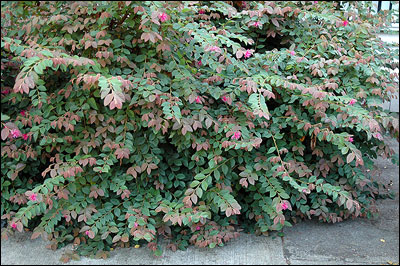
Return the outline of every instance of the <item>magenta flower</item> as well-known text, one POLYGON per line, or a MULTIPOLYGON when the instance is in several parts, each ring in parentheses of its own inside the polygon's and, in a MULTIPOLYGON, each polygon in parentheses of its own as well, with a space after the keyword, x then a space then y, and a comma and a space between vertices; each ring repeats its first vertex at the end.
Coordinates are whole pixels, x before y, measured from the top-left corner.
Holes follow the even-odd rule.
POLYGON ((197 63, 199 66, 202 66, 202 63, 200 59, 197 63))
POLYGON ((6 89, 7 90, 3 90, 1 93, 6 95, 10 93, 10 90, 6 89))
POLYGON ((224 96, 221 98, 223 102, 227 102, 228 100, 226 96, 224 96))
POLYGON ((318 1, 313 1, 314 4, 318 4, 318 1))
POLYGON ((11 134, 13 138, 17 138, 21 136, 21 132, 17 129, 13 129, 12 131, 11 129, 11 134))
POLYGON ((159 15, 159 18, 161 22, 164 22, 168 20, 167 14, 165 13, 163 13, 159 15))
POLYGON ((254 27, 258 27, 262 25, 261 22, 257 21, 253 23, 253 25, 254 27))
POLYGON ((289 207, 288 206, 286 202, 285 202, 281 204, 282 209, 285 210, 289 207))
POLYGON ((345 20, 342 22, 344 27, 345 26, 346 26, 350 23, 346 20, 345 20))
POLYGON ((303 189, 302 192, 305 193, 308 191, 305 189, 303 189))
POLYGON ((89 230, 84 233, 88 236, 89 236, 89 230))
POLYGON ((200 226, 197 226, 196 229, 197 231, 200 230, 200 226))
POLYGON ((201 9, 199 10, 199 14, 205 14, 205 10, 201 9))
POLYGON ((12 228, 15 229, 17 228, 17 225, 14 221, 11 225, 12 228))
POLYGON ((135 229, 137 226, 138 228, 138 223, 136 221, 134 224, 135 229))
POLYGON ((25 116, 25 111, 23 110, 19 113, 23 116, 25 116))
POLYGON ((197 96, 195 100, 196 103, 201 103, 201 100, 199 96, 197 96))
POLYGON ((241 132, 240 131, 236 131, 232 137, 232 139, 239 139, 241 135, 241 132))
POLYGON ((294 56, 296 53, 295 51, 290 51, 290 55, 294 56))
POLYGON ((250 50, 246 50, 245 55, 244 53, 244 58, 248 58, 252 55, 252 51, 250 50))
POLYGON ((68 215, 66 215, 62 216, 66 219, 68 218, 68 215))
POLYGON ((349 105, 353 105, 358 101, 356 99, 352 99, 349 101, 349 105))
POLYGON ((23 134, 22 136, 24 140, 27 140, 28 139, 28 135, 27 134, 23 134))
POLYGON ((349 137, 348 140, 349 142, 353 142, 355 140, 351 137, 349 137))
POLYGON ((375 133, 374 136, 376 138, 380 140, 381 140, 382 137, 380 133, 375 133))
POLYGON ((34 193, 30 195, 29 198, 31 201, 36 201, 37 199, 37 194, 34 193))

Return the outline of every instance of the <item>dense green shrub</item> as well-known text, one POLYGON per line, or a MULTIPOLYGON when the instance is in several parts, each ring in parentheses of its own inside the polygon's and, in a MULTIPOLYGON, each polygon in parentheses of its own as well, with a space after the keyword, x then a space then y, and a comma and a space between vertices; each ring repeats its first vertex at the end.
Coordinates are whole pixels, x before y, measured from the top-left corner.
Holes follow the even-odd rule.
POLYGON ((376 36, 387 24, 391 14, 370 15, 370 2, 351 2, 347 10, 340 9, 336 2, 307 1, 279 2, 132 2, 43 2, 2 2, 1 59, 1 174, 1 213, 7 224, 2 233, 3 238, 24 227, 33 231, 32 239, 41 236, 51 240, 50 248, 55 249, 73 241, 77 247, 77 254, 105 257, 113 246, 130 246, 148 242, 148 247, 159 256, 158 237, 163 236, 172 250, 183 249, 192 244, 200 247, 220 245, 237 236, 240 229, 259 234, 281 229, 303 218, 317 217, 324 222, 338 222, 350 217, 369 217, 376 212, 375 199, 387 194, 371 175, 374 166, 373 159, 380 155, 388 157, 398 164, 397 155, 384 141, 384 136, 399 137, 398 120, 380 106, 398 89, 398 74, 392 73, 399 50, 391 50, 376 36))

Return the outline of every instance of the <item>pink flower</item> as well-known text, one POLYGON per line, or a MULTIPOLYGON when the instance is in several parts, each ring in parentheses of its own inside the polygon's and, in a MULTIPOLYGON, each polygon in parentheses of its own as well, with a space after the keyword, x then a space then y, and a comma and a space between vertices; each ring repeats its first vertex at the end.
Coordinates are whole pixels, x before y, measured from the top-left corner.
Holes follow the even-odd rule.
POLYGON ((246 50, 245 55, 244 53, 244 58, 248 58, 252 55, 252 51, 250 50, 246 50))
POLYGON ((14 221, 11 225, 12 228, 15 229, 17 228, 17 225, 14 221))
POLYGON ((380 133, 376 133, 375 132, 374 137, 380 140, 382 139, 382 137, 380 133))
POLYGON ((232 137, 232 139, 239 139, 241 135, 241 132, 240 131, 236 131, 232 137))
POLYGON ((25 116, 25 111, 23 110, 19 113, 23 116, 25 116))
POLYGON ((281 204, 282 209, 285 210, 289 207, 288 206, 286 202, 285 202, 281 204))
POLYGON ((138 228, 138 223, 136 221, 134 224, 135 229, 137 226, 138 228))
POLYGON ((201 9, 199 10, 199 14, 205 14, 205 10, 201 9))
POLYGON ((68 218, 68 215, 66 215, 62 216, 66 219, 68 218))
POLYGON ((196 103, 201 103, 201 100, 199 96, 197 96, 195 100, 196 103))
POLYGON ((313 1, 314 4, 318 4, 318 1, 313 1))
POLYGON ((200 226, 197 226, 196 229, 197 231, 200 230, 200 226))
POLYGON ((353 142, 355 140, 351 137, 349 137, 348 140, 349 142, 353 142))
POLYGON ((37 194, 34 193, 30 195, 29 198, 31 201, 36 201, 37 199, 37 194))
POLYGON ((197 63, 199 66, 202 66, 202 63, 200 59, 197 63))
POLYGON ((305 189, 302 190, 303 193, 307 193, 307 190, 305 189))
POLYGON ((294 56, 296 53, 295 51, 290 51, 290 55, 294 56))
POLYGON ((13 138, 17 138, 21 136, 21 132, 17 129, 13 129, 12 131, 11 129, 11 133, 13 138))
POLYGON ((358 101, 356 99, 352 99, 349 101, 349 105, 353 105, 358 101))
POLYGON ((1 93, 6 95, 9 94, 10 90, 6 89, 7 90, 3 90, 1 93))
POLYGON ((350 23, 346 20, 344 20, 343 22, 342 20, 343 26, 346 26, 350 23))
POLYGON ((23 134, 22 136, 24 140, 27 140, 28 139, 28 135, 27 134, 23 134))
POLYGON ((258 27, 262 25, 261 22, 257 21, 253 23, 253 25, 254 27, 258 27))
POLYGON ((161 22, 166 22, 164 21, 168 20, 167 14, 165 13, 163 13, 159 15, 159 18, 161 22))
POLYGON ((226 96, 224 96, 221 98, 223 102, 227 102, 228 100, 226 96))
POLYGON ((84 233, 88 236, 89 236, 89 230, 84 233))

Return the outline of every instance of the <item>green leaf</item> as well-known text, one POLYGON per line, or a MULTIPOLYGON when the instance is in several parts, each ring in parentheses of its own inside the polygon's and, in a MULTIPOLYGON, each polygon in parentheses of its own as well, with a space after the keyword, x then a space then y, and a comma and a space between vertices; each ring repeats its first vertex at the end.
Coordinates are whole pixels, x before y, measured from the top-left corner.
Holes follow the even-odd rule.
POLYGON ((200 173, 198 174, 194 177, 196 180, 201 180, 205 178, 205 175, 202 173, 200 173))
POLYGON ((10 119, 10 117, 9 116, 2 113, 1 114, 1 121, 5 121, 10 119))
POLYGON ((214 177, 218 180, 220 177, 220 173, 217 168, 215 171, 214 169, 214 177))
POLYGON ((98 110, 98 109, 95 99, 91 97, 91 98, 88 99, 88 103, 90 106, 91 107, 96 110, 98 110))
POLYGON ((197 188, 196 189, 196 193, 199 198, 201 198, 203 194, 203 190, 199 187, 197 188))
POLYGON ((150 216, 150 212, 148 208, 142 208, 142 211, 143 215, 150 216))
POLYGON ((151 242, 152 238, 151 234, 149 233, 145 233, 143 237, 145 237, 143 238, 149 242, 151 242))
POLYGON ((174 113, 176 119, 179 120, 182 118, 180 109, 179 107, 175 105, 176 106, 172 106, 172 109, 174 113))
POLYGON ((190 188, 191 186, 192 188, 197 186, 200 182, 196 180, 192 181, 192 183, 190 184, 190 188))
POLYGON ((204 191, 206 191, 208 187, 208 183, 205 181, 201 183, 201 186, 204 191))

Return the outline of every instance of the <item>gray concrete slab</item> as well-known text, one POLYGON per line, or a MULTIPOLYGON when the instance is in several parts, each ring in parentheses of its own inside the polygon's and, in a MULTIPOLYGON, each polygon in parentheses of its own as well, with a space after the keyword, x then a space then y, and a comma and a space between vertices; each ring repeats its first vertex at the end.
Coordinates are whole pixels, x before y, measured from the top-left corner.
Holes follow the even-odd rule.
POLYGON ((80 261, 71 261, 65 264, 59 261, 60 258, 64 251, 72 246, 68 246, 56 251, 52 251, 45 248, 46 242, 39 238, 34 240, 30 240, 31 233, 26 233, 18 233, 12 238, 7 241, 1 241, 1 264, 4 265, 46 265, 50 264, 55 265, 129 265, 133 264, 144 265, 229 265, 287 265, 283 256, 282 241, 280 238, 276 238, 243 234, 238 238, 227 243, 224 247, 220 247, 212 249, 204 248, 190 247, 185 251, 179 250, 175 252, 166 249, 164 244, 164 252, 161 258, 153 257, 152 253, 145 247, 137 248, 120 248, 113 251, 107 260, 90 259, 83 256, 80 261))

